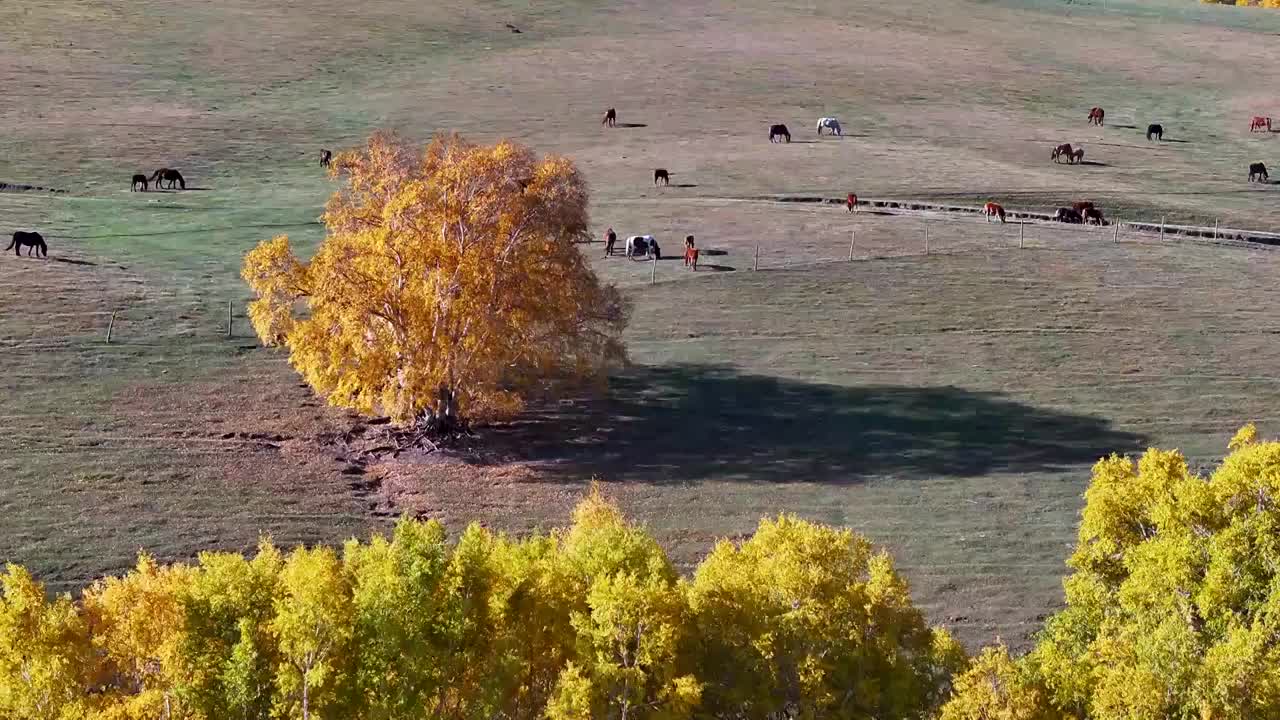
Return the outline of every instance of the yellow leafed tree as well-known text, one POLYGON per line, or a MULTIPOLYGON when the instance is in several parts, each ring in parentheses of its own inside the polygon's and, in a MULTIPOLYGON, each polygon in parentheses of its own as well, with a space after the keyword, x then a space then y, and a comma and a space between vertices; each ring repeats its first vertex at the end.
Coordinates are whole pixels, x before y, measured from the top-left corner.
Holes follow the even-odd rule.
POLYGON ((309 263, 294 256, 286 236, 263 242, 245 257, 242 275, 257 296, 248 313, 263 342, 288 346, 292 365, 332 404, 367 412, 383 411, 399 423, 423 422, 448 430, 461 417, 483 420, 518 412, 530 394, 566 383, 601 379, 610 365, 625 358, 620 338, 628 308, 615 288, 599 282, 575 246, 589 236, 586 184, 569 159, 538 156, 512 141, 479 147, 454 135, 437 137, 421 152, 386 134, 376 134, 361 148, 339 154, 331 172, 346 179, 346 187, 332 197, 323 216, 328 235, 309 263))

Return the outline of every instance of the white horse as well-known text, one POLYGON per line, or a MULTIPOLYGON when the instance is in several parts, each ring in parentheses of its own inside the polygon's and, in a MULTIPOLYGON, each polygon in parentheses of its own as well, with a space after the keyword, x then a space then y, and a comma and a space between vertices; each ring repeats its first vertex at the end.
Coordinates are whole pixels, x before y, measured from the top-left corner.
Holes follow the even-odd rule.
POLYGON ((816 128, 819 135, 821 135, 824 128, 830 129, 833 135, 842 136, 842 130, 839 121, 833 117, 823 117, 818 120, 816 128))
POLYGON ((635 258, 637 251, 644 255, 650 254, 655 242, 652 235, 637 235, 628 237, 626 241, 626 254, 628 258, 635 258))

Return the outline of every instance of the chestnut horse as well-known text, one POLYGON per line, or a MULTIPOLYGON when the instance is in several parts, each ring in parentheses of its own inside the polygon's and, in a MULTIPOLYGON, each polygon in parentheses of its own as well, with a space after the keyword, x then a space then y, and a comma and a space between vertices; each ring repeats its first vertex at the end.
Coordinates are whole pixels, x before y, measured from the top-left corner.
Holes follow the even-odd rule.
POLYGON ((1074 201, 1071 207, 1078 212, 1083 213, 1085 210, 1094 208, 1095 204, 1091 201, 1074 201))
POLYGON ((1250 132, 1258 131, 1265 128, 1265 131, 1270 132, 1272 128, 1270 117, 1256 116, 1251 119, 1250 132))
POLYGON ((1099 126, 1104 126, 1105 111, 1100 107, 1094 107, 1089 110, 1088 120, 1090 124, 1095 124, 1099 126))
POLYGON ((983 214, 987 217, 989 223, 993 217, 998 217, 1001 223, 1006 222, 1006 216, 1004 208, 996 202, 987 202, 982 209, 983 214))
POLYGON ((685 243, 684 262, 685 266, 690 266, 695 272, 697 269, 697 265, 700 251, 696 248, 693 234, 685 237, 685 243))
POLYGON ((847 211, 852 214, 857 209, 858 203, 858 199, 857 195, 853 193, 848 193, 846 201, 847 211))

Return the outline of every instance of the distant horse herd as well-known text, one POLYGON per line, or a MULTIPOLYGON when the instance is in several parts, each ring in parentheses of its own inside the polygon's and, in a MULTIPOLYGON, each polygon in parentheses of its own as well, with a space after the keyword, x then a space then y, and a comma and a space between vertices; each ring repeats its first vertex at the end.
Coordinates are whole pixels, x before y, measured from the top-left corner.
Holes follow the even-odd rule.
MULTIPOLYGON (((138 173, 132 176, 130 191, 146 191, 151 189, 186 190, 185 178, 179 170, 171 168, 160 168, 150 175, 138 173)), ((1059 207, 1053 218, 1059 222, 1106 224, 1101 211, 1089 202, 1077 202, 1071 207, 1059 207)), ((20 256, 22 247, 29 247, 28 256, 47 256, 47 243, 39 233, 19 231, 14 233, 12 241, 6 250, 12 249, 20 256)), ((657 259, 661 257, 661 251, 656 240, 651 235, 634 235, 626 240, 627 257, 643 256, 657 259)), ((1054 163, 1083 164, 1084 148, 1063 143, 1052 148, 1050 158, 1054 163)), ((843 128, 838 118, 827 116, 818 119, 814 128, 820 137, 826 129, 832 136, 843 137, 843 128)), ((779 123, 769 125, 768 140, 772 143, 790 143, 792 137, 787 125, 779 123)), ((1248 166, 1248 182, 1270 183, 1267 169, 1262 162, 1254 162, 1248 166)), ((997 218, 1004 223, 1006 219, 1005 209, 996 202, 987 202, 980 211, 991 221, 997 218)), ((1253 116, 1250 121, 1250 132, 1272 132, 1272 118, 1264 116, 1253 116)), ((685 264, 696 269, 699 252, 691 235, 686 237, 685 264)), ((1105 110, 1101 107, 1091 107, 1087 116, 1088 124, 1100 127, 1105 125, 1105 110)), ((1146 128, 1147 141, 1163 141, 1164 127, 1154 122, 1146 128)), ((654 185, 670 185, 670 170, 658 167, 653 174, 654 185)), ((604 114, 601 125, 612 128, 617 126, 617 108, 609 107, 604 114)), ((320 149, 319 165, 332 168, 333 154, 329 149, 320 149)), ((858 207, 857 195, 849 192, 846 202, 848 212, 855 212, 858 207)), ((606 255, 612 255, 616 237, 611 227, 607 239, 606 255)))

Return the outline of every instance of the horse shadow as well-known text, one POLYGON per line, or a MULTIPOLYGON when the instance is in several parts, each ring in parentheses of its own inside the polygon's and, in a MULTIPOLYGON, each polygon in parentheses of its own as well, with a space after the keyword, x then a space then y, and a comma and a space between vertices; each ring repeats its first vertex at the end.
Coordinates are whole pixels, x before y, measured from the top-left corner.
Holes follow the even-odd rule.
POLYGON ((60 257, 51 257, 52 261, 66 264, 88 266, 96 266, 97 263, 85 260, 60 257))
POLYGON ((1187 140, 1182 139, 1178 139, 1162 138, 1159 142, 1168 143, 1189 144, 1192 142, 1187 140))
POLYGON ((724 256, 728 254, 728 251, 716 249, 700 249, 698 254, 705 256, 724 256))
POLYGON ((616 123, 615 127, 622 128, 644 128, 649 126, 644 123, 616 123))
POLYGON ((695 188, 699 186, 697 184, 687 183, 677 183, 669 185, 669 187, 678 188, 695 188))
POLYGON ((817 140, 809 140, 798 139, 790 141, 789 143, 774 143, 777 144, 816 144, 822 141, 817 140))
POLYGON ((705 269, 717 272, 729 272, 736 271, 735 267, 724 265, 704 263, 699 262, 696 270, 700 271, 705 269))
POLYGON ((1139 128, 1134 125, 1115 124, 1107 127, 1111 127, 1119 129, 1131 129, 1135 130, 1139 128))
POLYGON ((567 475, 662 485, 705 481, 855 484, 881 477, 900 481, 1083 469, 1107 454, 1138 451, 1149 443, 1146 437, 1112 428, 1106 419, 1029 405, 996 393, 955 388, 884 385, 842 386, 746 373, 726 365, 671 364, 656 366, 632 366, 610 380, 608 392, 567 402, 551 400, 533 406, 516 420, 483 429, 489 454, 472 462, 506 462, 515 459, 556 467, 547 480, 562 483, 567 475))
POLYGON ((1081 165, 1100 167, 1109 167, 1111 166, 1107 163, 1089 160, 1083 160, 1076 164, 1081 165))

